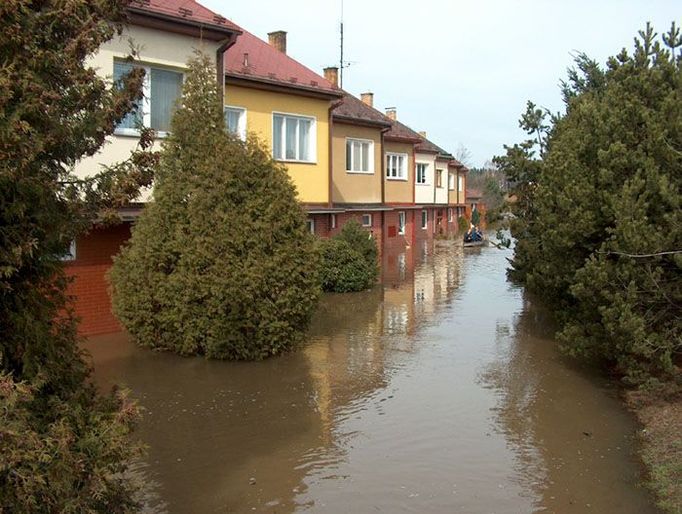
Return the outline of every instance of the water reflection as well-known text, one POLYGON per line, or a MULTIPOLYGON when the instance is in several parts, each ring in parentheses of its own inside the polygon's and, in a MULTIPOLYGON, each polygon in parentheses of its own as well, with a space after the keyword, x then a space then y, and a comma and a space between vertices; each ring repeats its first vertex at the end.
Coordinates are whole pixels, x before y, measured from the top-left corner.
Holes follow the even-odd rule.
MULTIPOLYGON (((590 396, 600 397, 592 409, 572 409, 577 425, 589 420, 596 447, 603 448, 631 432, 631 425, 616 401, 558 360, 550 342, 538 338, 536 325, 528 321, 535 311, 524 307, 521 292, 504 281, 505 254, 492 249, 463 249, 451 243, 421 244, 405 252, 385 253, 381 286, 359 294, 325 296, 310 328, 309 341, 297 352, 261 363, 226 363, 184 358, 137 349, 122 334, 94 339, 87 344, 94 357, 96 380, 103 386, 124 382, 147 410, 138 434, 149 446, 149 454, 139 468, 148 486, 147 502, 150 512, 374 512, 523 512, 556 506, 550 500, 575 477, 560 474, 551 463, 570 460, 560 441, 575 442, 556 425, 565 422, 551 409, 559 404, 591 401, 590 396), (594 409, 601 409, 613 418, 603 431, 591 425, 605 417, 594 409), (565 402, 557 398, 583 380, 584 384, 565 402)), ((568 498, 584 508, 586 495, 602 494, 601 484, 628 499, 633 481, 608 481, 588 488, 592 473, 585 467, 585 480, 576 482, 590 492, 568 498)), ((638 472, 632 462, 607 460, 610 465, 625 465, 626 472, 609 474, 615 479, 638 472)), ((632 505, 646 505, 646 497, 635 490, 632 505)))

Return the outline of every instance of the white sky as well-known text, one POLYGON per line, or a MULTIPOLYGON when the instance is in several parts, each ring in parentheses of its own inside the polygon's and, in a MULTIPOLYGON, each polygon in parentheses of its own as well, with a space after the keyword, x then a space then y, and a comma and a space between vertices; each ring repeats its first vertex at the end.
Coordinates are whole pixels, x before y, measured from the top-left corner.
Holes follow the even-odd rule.
MULTIPOLYGON (((422 0, 415 2, 380 0, 344 0, 345 59, 353 64, 345 71, 344 88, 356 96, 365 91, 375 92, 375 108, 397 107, 399 119, 418 131, 425 130, 432 141, 454 153, 461 144, 472 152, 472 165, 480 165, 494 155, 503 153, 502 145, 520 141, 525 136, 518 126, 518 119, 528 99, 555 112, 562 108, 558 85, 572 61, 571 54, 581 50, 601 62, 624 47, 631 48, 634 35, 650 20, 658 34, 667 31, 673 19, 682 26, 682 0, 554 0, 422 0)), ((257 0, 236 2, 225 0, 198 0, 203 4, 265 40, 269 31, 282 30, 288 31, 288 54, 316 72, 339 62, 339 26, 342 0, 257 0)))

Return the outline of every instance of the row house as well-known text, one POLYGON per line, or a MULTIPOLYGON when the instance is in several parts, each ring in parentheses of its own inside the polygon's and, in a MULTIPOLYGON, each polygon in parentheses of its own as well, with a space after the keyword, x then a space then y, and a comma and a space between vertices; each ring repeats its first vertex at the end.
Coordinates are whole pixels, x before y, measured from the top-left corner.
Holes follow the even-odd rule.
MULTIPOLYGON (((298 193, 311 232, 322 237, 334 236, 349 219, 356 219, 377 240, 379 248, 412 247, 419 241, 456 233, 458 217, 466 212, 466 169, 447 152, 399 121, 395 108, 383 113, 375 109, 372 92, 357 98, 337 86, 338 69, 326 68, 323 77, 287 55, 287 33, 280 31, 270 33, 266 42, 193 0, 132 0, 128 7, 129 23, 123 35, 104 44, 91 62, 101 75, 116 80, 135 66, 145 67, 144 97, 134 112, 125 118, 97 154, 78 163, 73 172, 82 177, 98 172, 101 166, 127 159, 137 142, 139 124, 155 129, 159 142, 169 133, 171 116, 180 96, 186 63, 197 48, 216 57, 217 78, 224 96, 225 126, 243 139, 253 134, 271 150, 273 159, 285 164, 298 193), (139 48, 135 64, 127 60, 131 39, 139 48)), ((87 335, 117 331, 121 328, 111 311, 106 274, 119 248, 130 236, 130 227, 152 196, 151 191, 144 191, 138 202, 120 211, 123 223, 114 227, 97 227, 72 245, 71 255, 66 256, 68 273, 73 277, 70 293, 76 298, 75 308, 82 321, 81 332, 87 335)))

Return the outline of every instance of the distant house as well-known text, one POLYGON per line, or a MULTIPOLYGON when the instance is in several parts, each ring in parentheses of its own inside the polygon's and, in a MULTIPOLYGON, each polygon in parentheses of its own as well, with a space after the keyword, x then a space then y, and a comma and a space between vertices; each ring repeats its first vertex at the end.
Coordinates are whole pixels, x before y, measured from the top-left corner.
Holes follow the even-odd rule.
POLYGON ((482 221, 484 224, 485 206, 483 200, 483 196, 480 190, 476 189, 466 189, 466 198, 467 208, 466 215, 469 220, 471 220, 474 211, 478 211, 482 221))

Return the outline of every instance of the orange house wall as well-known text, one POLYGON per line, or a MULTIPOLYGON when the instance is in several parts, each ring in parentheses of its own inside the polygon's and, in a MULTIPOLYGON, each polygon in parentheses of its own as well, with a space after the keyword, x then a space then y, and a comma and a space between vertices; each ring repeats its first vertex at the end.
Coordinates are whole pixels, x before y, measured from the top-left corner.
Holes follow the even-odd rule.
POLYGON ((76 260, 67 263, 66 268, 67 274, 72 280, 67 291, 69 295, 73 297, 73 304, 76 314, 80 319, 79 334, 85 336, 117 332, 123 329, 112 311, 106 275, 112 264, 112 257, 118 253, 123 243, 130 238, 130 224, 126 223, 112 227, 100 228, 95 228, 87 235, 76 240, 76 260))

